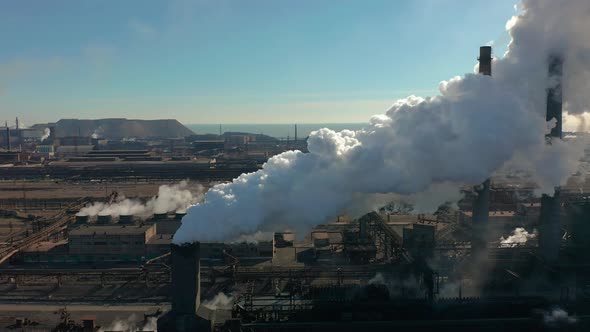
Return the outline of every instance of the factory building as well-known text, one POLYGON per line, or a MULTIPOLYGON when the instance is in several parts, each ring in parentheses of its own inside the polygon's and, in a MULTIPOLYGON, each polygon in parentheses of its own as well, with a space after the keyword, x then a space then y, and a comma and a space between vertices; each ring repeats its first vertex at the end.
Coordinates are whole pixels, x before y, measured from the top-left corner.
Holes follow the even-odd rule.
POLYGON ((56 154, 58 158, 67 159, 65 158, 75 157, 87 154, 89 152, 96 148, 92 145, 59 145, 56 150, 56 154))
POLYGON ((69 235, 69 253, 73 259, 83 262, 135 261, 141 261, 146 259, 147 254, 146 245, 151 238, 155 235, 156 229, 154 225, 125 226, 113 225, 90 226, 86 225, 72 230, 69 235))
POLYGON ((21 157, 22 155, 20 152, 16 151, 0 151, 0 164, 6 164, 17 163, 21 161, 21 157))

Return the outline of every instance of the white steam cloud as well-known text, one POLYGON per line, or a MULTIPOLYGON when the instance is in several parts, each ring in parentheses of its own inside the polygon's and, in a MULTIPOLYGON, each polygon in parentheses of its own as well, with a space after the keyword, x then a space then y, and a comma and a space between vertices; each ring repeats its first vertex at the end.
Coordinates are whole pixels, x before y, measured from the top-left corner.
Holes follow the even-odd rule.
POLYGON ((536 231, 530 233, 523 228, 519 227, 514 230, 511 235, 505 238, 503 237, 500 238, 500 243, 499 248, 510 248, 515 247, 526 244, 526 242, 532 239, 536 238, 537 234, 536 231))
POLYGON ((91 135, 91 138, 94 139, 99 139, 102 135, 104 133, 104 129, 100 126, 96 129, 95 129, 91 135))
POLYGON ((212 310, 221 309, 231 309, 233 304, 233 298, 231 295, 229 296, 224 293, 220 292, 213 299, 205 301, 203 301, 202 305, 212 310))
POLYGON ((565 310, 559 308, 555 308, 549 312, 543 312, 543 320, 546 325, 554 327, 556 326, 573 324, 577 322, 576 318, 569 315, 565 310))
POLYGON ((258 231, 252 234, 243 234, 234 239, 228 242, 235 243, 252 243, 257 244, 260 242, 271 241, 273 236, 273 232, 266 232, 258 231))
POLYGON ((587 14, 590 10, 590 0, 557 1, 549 0, 524 0, 521 7, 523 13, 512 18, 507 25, 512 40, 504 57, 493 62, 493 76, 470 74, 442 82, 439 87, 440 95, 428 98, 411 96, 397 101, 385 114, 373 116, 366 128, 357 131, 345 130, 338 132, 324 128, 311 133, 308 142, 309 153, 289 151, 269 159, 260 171, 239 176, 230 183, 216 185, 207 192, 203 202, 191 207, 174 237, 174 243, 228 240, 244 234, 289 228, 301 233, 344 212, 355 217, 374 208, 372 200, 386 194, 410 195, 420 197, 419 193, 431 192, 429 207, 451 200, 458 191, 432 189, 442 185, 456 187, 481 183, 509 162, 528 171, 543 191, 552 193, 554 187, 562 184, 576 170, 583 151, 583 144, 556 140, 549 145, 545 141, 546 90, 556 81, 548 76, 548 58, 557 53, 564 59, 564 101, 570 114, 582 114, 589 107, 590 61, 590 21, 587 14))
POLYGON ((50 136, 51 132, 50 128, 46 128, 45 127, 44 132, 41 138, 41 142, 45 141, 49 136, 50 136))
POLYGON ((114 217, 122 215, 133 215, 145 220, 150 217, 155 213, 180 212, 185 212, 190 205, 195 204, 202 198, 203 186, 199 185, 189 187, 188 181, 182 181, 178 184, 172 185, 163 185, 159 187, 158 195, 151 198, 145 203, 138 199, 130 199, 120 196, 114 203, 110 204, 97 202, 87 207, 82 208, 77 215, 95 216, 100 215, 110 215, 114 217))
POLYGON ((126 319, 117 319, 110 324, 106 327, 101 327, 97 332, 118 331, 126 332, 145 331, 157 331, 157 318, 153 317, 149 317, 146 321, 137 321, 137 318, 135 314, 133 314, 126 319))

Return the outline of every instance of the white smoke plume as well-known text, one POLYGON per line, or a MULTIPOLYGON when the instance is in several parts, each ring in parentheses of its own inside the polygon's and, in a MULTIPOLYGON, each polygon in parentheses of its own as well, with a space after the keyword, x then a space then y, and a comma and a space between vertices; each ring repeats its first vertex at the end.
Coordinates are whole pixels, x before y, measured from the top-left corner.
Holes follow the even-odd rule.
POLYGON ((558 308, 551 310, 551 312, 544 312, 543 317, 544 323, 549 326, 567 325, 576 323, 577 319, 569 315, 565 310, 558 308))
POLYGON ((198 203, 202 199, 204 188, 200 185, 193 185, 189 187, 189 181, 182 181, 178 184, 172 185, 160 185, 157 196, 152 197, 145 203, 138 199, 130 199, 120 196, 114 203, 110 204, 98 202, 83 208, 78 213, 78 215, 96 216, 99 215, 109 215, 116 217, 123 215, 133 215, 145 220, 150 217, 155 213, 180 212, 185 212, 190 205, 198 203))
MULTIPOLYGON (((385 114, 373 116, 366 128, 357 131, 345 130, 338 132, 324 128, 312 133, 308 140, 308 153, 289 151, 269 159, 260 171, 239 176, 230 183, 216 185, 207 192, 203 202, 191 207, 174 237, 176 243, 226 240, 261 230, 281 230, 288 227, 300 233, 339 214, 348 213, 354 216, 373 209, 372 199, 384 194, 414 195, 430 191, 439 184, 470 185, 479 184, 510 161, 527 170, 545 193, 552 193, 554 187, 562 184, 576 170, 584 145, 557 140, 548 145, 545 140, 546 90, 556 81, 548 75, 548 58, 557 53, 564 59, 564 100, 571 114, 579 114, 588 109, 590 94, 586 93, 590 79, 590 21, 587 14, 590 10, 590 0, 557 1, 549 0, 525 0, 522 4, 522 13, 512 18, 507 25, 512 40, 504 57, 493 62, 493 76, 470 74, 442 82, 439 87, 440 95, 428 98, 411 96, 397 101, 385 114)), ((451 201, 449 195, 457 195, 443 189, 435 201, 451 201)))
POLYGON ((124 332, 147 331, 157 331, 157 318, 153 317, 149 317, 146 321, 138 321, 136 316, 137 315, 133 314, 126 319, 117 319, 110 324, 106 327, 101 327, 97 332, 118 331, 124 332))
POLYGON ((508 248, 515 247, 526 244, 530 240, 536 238, 538 232, 534 231, 530 233, 523 228, 519 227, 514 230, 511 235, 505 238, 503 237, 500 238, 500 243, 499 248, 508 248))
POLYGON ((375 276, 368 281, 368 284, 372 285, 373 284, 381 284, 385 285, 386 284, 386 280, 383 274, 381 273, 377 273, 375 276))
POLYGON ((104 133, 104 129, 100 126, 96 129, 95 129, 91 135, 91 138, 94 139, 99 139, 102 135, 104 133))
POLYGON ((45 141, 49 136, 50 136, 51 132, 50 128, 46 128, 45 127, 44 132, 41 138, 41 142, 45 141))
POLYGON ((252 234, 242 234, 237 237, 229 242, 232 243, 252 243, 256 244, 260 242, 271 241, 273 237, 273 232, 268 232, 258 231, 252 234))
POLYGON ((224 293, 220 292, 212 299, 211 300, 203 301, 202 305, 212 310, 221 309, 231 309, 233 304, 233 296, 229 296, 224 293))

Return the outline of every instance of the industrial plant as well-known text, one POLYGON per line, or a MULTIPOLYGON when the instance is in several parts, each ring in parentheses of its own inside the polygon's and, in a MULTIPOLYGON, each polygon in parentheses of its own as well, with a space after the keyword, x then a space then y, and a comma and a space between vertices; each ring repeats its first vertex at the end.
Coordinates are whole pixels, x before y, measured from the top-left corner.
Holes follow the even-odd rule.
POLYGON ((325 127, 299 138, 294 124, 294 138, 280 139, 261 134, 238 132, 195 133, 175 120, 67 119, 25 127, 17 119, 0 130, 0 331, 103 332, 109 331, 210 332, 360 331, 590 331, 590 183, 587 179, 590 151, 587 132, 564 130, 565 118, 587 100, 574 98, 590 75, 586 44, 568 40, 573 36, 538 29, 574 13, 551 5, 537 7, 528 0, 523 13, 506 27, 513 39, 504 57, 495 56, 490 45, 480 46, 476 72, 441 83, 438 96, 424 98, 413 96, 396 101, 385 114, 374 116, 363 130, 336 132, 325 127))
MULTIPOLYGON (((173 242, 190 206, 199 204, 214 179, 231 180, 235 173, 222 172, 212 178, 220 170, 209 165, 201 171, 190 170, 190 180, 173 185, 164 184, 167 177, 160 174, 120 175, 121 168, 131 169, 131 163, 147 159, 163 171, 164 159, 147 156, 153 152, 134 150, 89 150, 81 157, 75 155, 61 162, 66 166, 91 164, 100 168, 84 175, 74 167, 55 178, 57 185, 43 187, 43 179, 19 180, 13 198, 3 197, 0 203, 3 215, 2 261, 0 300, 14 302, 38 301, 60 307, 53 314, 5 310, 13 321, 3 321, 3 328, 21 331, 95 331, 117 319, 129 319, 99 307, 82 310, 61 303, 83 302, 98 305, 142 304, 128 313, 135 318, 128 323, 136 329, 166 331, 385 331, 395 330, 424 331, 435 329, 462 331, 502 329, 506 331, 585 330, 589 327, 590 301, 588 294, 590 274, 587 270, 588 196, 586 183, 571 181, 551 195, 535 196, 535 184, 521 178, 490 177, 478 186, 461 188, 463 197, 457 205, 444 204, 431 214, 413 213, 413 204, 397 201, 358 217, 341 214, 301 235, 294 230, 255 233, 220 241, 173 242), (83 190, 89 187, 99 187, 96 192, 83 190), (108 175, 109 167, 119 174, 108 175), (93 174, 103 174, 98 181, 93 174)), ((547 142, 563 139, 560 83, 547 91, 547 120, 558 120, 547 136, 547 142)), ((484 45, 479 54, 479 74, 492 76, 492 48, 484 45)), ((548 59, 548 75, 561 77, 563 62, 558 55, 548 59)), ((173 166, 173 158, 168 162, 182 178, 181 166, 173 166)), ((51 167, 53 161, 36 167, 51 167)))

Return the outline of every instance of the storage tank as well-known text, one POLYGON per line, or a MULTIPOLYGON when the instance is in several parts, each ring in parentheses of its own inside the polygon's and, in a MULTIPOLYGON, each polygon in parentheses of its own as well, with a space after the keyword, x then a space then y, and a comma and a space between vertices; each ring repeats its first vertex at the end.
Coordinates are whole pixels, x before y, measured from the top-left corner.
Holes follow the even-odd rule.
POLYGON ((88 222, 89 218, 89 216, 87 215, 76 215, 76 217, 75 219, 77 224, 86 224, 88 222))
POLYGON ((119 218, 119 223, 122 224, 133 224, 133 215, 126 214, 124 215, 120 215, 119 218))
POLYGON ((100 215, 100 213, 97 217, 96 223, 99 224, 107 224, 111 223, 112 218, 111 215, 108 214, 104 215, 100 215))

